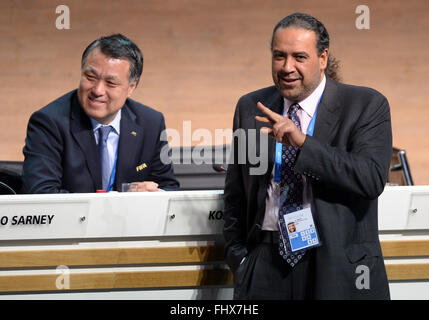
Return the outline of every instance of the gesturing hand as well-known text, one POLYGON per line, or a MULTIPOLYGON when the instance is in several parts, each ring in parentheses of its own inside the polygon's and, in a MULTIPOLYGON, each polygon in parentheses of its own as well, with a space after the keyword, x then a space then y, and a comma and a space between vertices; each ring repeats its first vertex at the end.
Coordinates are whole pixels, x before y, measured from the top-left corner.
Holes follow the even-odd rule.
POLYGON ((271 110, 265 106, 261 102, 257 102, 257 107, 267 116, 263 117, 259 116, 255 116, 255 120, 265 123, 271 124, 273 129, 266 127, 261 128, 261 131, 275 138, 279 142, 283 144, 289 145, 300 148, 303 144, 306 138, 306 135, 302 133, 300 129, 287 117, 285 117, 271 110))

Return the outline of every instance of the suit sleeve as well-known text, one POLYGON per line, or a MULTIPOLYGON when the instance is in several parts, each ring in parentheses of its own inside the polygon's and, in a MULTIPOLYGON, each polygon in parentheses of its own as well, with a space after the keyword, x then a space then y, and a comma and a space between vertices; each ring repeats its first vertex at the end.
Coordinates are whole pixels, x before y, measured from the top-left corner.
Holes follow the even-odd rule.
POLYGON ((381 95, 377 95, 363 111, 357 120, 351 132, 346 146, 334 146, 319 140, 315 137, 307 136, 298 156, 295 169, 311 180, 339 193, 343 194, 347 192, 368 199, 375 199, 383 192, 388 174, 392 151, 392 139, 390 111, 387 99, 381 95))
MULTIPOLYGON (((223 233, 226 241, 225 250, 226 260, 233 272, 237 269, 243 257, 247 256, 247 249, 246 245, 247 239, 246 231, 247 219, 246 200, 241 167, 238 162, 237 153, 233 151, 238 149, 238 143, 237 139, 233 139, 231 151, 230 163, 228 166, 225 182, 224 199, 224 226, 223 233)), ((241 99, 237 105, 234 117, 233 128, 234 133, 240 127, 240 115, 239 108, 241 99)))
POLYGON ((55 122, 48 116, 41 112, 35 112, 30 118, 27 129, 26 143, 23 150, 25 158, 23 166, 23 188, 25 193, 66 193, 69 191, 61 189, 62 183, 62 160, 63 144, 59 128, 55 122))

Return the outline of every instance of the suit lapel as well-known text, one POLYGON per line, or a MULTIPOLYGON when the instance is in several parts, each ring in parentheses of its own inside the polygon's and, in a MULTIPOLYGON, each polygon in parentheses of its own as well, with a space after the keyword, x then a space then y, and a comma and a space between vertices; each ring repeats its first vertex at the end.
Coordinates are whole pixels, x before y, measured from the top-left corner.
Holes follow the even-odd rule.
POLYGON ((115 180, 116 190, 120 190, 119 182, 133 182, 131 181, 126 181, 135 173, 136 167, 136 161, 139 161, 141 157, 139 155, 142 151, 144 138, 143 127, 136 123, 136 116, 126 104, 122 109, 120 128, 119 148, 118 153, 117 168, 115 180))
POLYGON ((84 112, 77 99, 77 95, 73 99, 71 111, 70 132, 81 149, 86 161, 89 172, 92 177, 95 190, 101 189, 101 171, 99 157, 97 152, 97 148, 90 120, 88 116, 84 112))
MULTIPOLYGON (((283 98, 276 88, 275 91, 272 95, 261 101, 264 105, 273 111, 277 113, 282 114, 283 110, 283 98)), ((271 172, 274 164, 275 144, 275 139, 269 136, 268 139, 268 169, 267 167, 268 172, 271 172)), ((267 124, 255 120, 255 127, 259 134, 260 129, 267 126, 267 124)), ((256 111, 256 115, 265 116, 258 108, 256 111)))
POLYGON ((339 112, 337 112, 338 108, 340 107, 337 102, 337 84, 328 78, 326 80, 326 86, 320 103, 317 110, 316 120, 315 124, 314 135, 318 140, 325 141, 330 141, 331 136, 335 131, 336 126, 339 120, 339 112))
MULTIPOLYGON (((258 189, 257 200, 258 205, 256 221, 260 224, 262 224, 262 220, 264 215, 265 201, 269 183, 270 183, 271 173, 273 169, 275 152, 275 139, 268 135, 268 162, 267 171, 263 178, 260 182, 261 184, 258 189)), ((262 98, 261 101, 264 105, 273 111, 277 113, 282 114, 283 110, 283 98, 275 87, 274 93, 266 98, 262 98)), ((257 136, 262 127, 267 126, 267 124, 255 120, 255 127, 257 131, 257 136)), ((255 105, 256 109, 256 115, 265 116, 255 105)), ((258 150, 260 156, 264 156, 261 154, 261 150, 258 150)), ((258 149, 260 144, 257 143, 258 149)))

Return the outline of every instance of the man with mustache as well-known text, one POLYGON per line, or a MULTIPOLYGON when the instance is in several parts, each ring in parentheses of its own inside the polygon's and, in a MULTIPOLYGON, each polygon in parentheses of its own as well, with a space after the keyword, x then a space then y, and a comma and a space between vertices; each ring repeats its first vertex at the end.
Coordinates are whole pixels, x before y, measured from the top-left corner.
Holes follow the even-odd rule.
MULTIPOLYGON (((329 56, 329 35, 323 24, 308 14, 296 13, 283 18, 274 28, 271 45, 273 86, 250 93, 239 99, 234 116, 234 130, 249 132, 256 129, 268 134, 268 170, 263 176, 248 173, 252 166, 250 160, 243 164, 238 161, 239 154, 232 154, 226 177, 224 199, 224 228, 226 260, 234 274, 234 298, 239 299, 389 299, 389 287, 378 236, 377 199, 383 190, 387 179, 392 150, 392 136, 389 104, 385 97, 375 90, 338 83, 332 68, 334 60, 329 56), (292 221, 296 222, 293 235, 286 227, 292 221)), ((252 141, 250 133, 247 137, 247 149, 263 153, 260 140, 252 141)), ((233 150, 239 150, 239 140, 234 139, 233 150)))
POLYGON ((23 168, 23 179, 24 193, 56 193, 71 192, 80 193, 116 190, 120 191, 123 182, 137 182, 138 191, 157 191, 161 189, 176 189, 180 185, 174 176, 172 164, 166 164, 161 161, 161 150, 166 150, 167 141, 164 136, 165 122, 161 113, 130 98, 139 81, 143 66, 143 56, 136 44, 121 34, 117 34, 100 38, 92 42, 83 52, 81 64, 81 77, 79 87, 54 101, 32 115, 28 124, 26 142, 23 152, 25 156, 23 168))

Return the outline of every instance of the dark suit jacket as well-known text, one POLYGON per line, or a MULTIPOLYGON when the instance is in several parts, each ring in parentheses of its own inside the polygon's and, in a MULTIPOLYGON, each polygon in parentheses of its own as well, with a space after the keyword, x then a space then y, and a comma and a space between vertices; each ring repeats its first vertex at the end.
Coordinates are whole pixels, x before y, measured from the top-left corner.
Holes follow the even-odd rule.
MULTIPOLYGON (((77 90, 74 90, 54 101, 32 115, 29 121, 27 131, 26 144, 23 150, 25 157, 23 168, 23 176, 24 192, 31 193, 45 193, 74 192, 78 193, 93 192, 101 188, 101 171, 97 148, 90 120, 81 107, 77 98, 77 90)), ((165 165, 160 161, 160 152, 168 147, 167 142, 160 139, 162 133, 165 128, 165 122, 162 114, 131 99, 127 99, 122 109, 120 128, 120 134, 115 186, 116 190, 121 190, 121 184, 125 182, 144 181, 153 181, 159 184, 160 188, 175 189, 180 185, 173 175, 173 168, 171 164, 165 165)))
MULTIPOLYGON (((308 136, 298 155, 294 170, 306 176, 311 186, 313 197, 312 210, 322 243, 321 247, 314 248, 316 263, 315 285, 314 298, 319 299, 378 299, 389 298, 388 282, 378 236, 377 199, 384 189, 388 173, 392 150, 392 137, 389 104, 384 96, 372 89, 341 84, 327 79, 325 90, 317 112, 314 135, 308 136), (368 266, 370 271, 370 289, 357 289, 356 282, 361 274, 356 272, 359 265, 368 266)), ((237 153, 230 158, 235 162, 229 165, 225 185, 224 235, 226 240, 226 260, 234 272, 242 259, 258 241, 264 216, 266 196, 274 161, 275 140, 269 137, 269 165, 265 175, 249 175, 250 163, 238 164, 237 153)), ((265 125, 254 120, 255 115, 263 115, 255 105, 259 101, 277 113, 282 113, 283 100, 276 88, 272 86, 248 94, 240 98, 234 115, 234 129, 259 129, 265 125)), ((259 151, 259 144, 253 145, 252 139, 247 139, 248 149, 259 151)), ((236 144, 233 149, 239 150, 236 144)))

